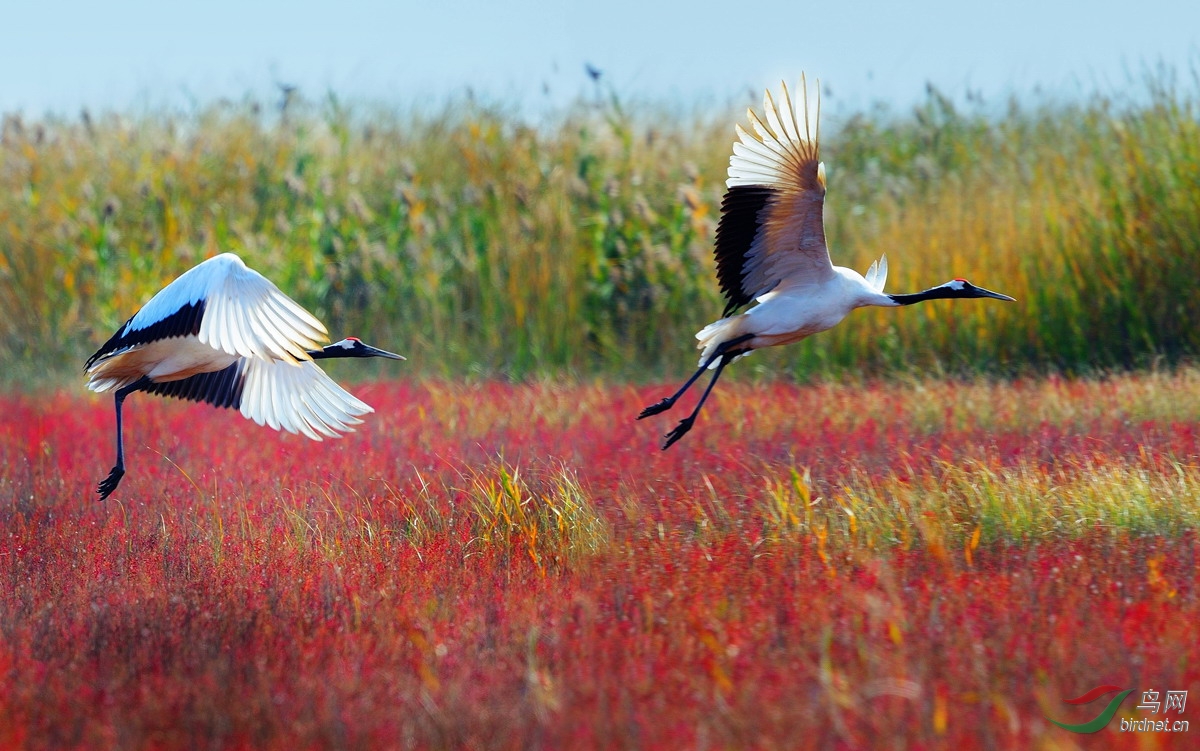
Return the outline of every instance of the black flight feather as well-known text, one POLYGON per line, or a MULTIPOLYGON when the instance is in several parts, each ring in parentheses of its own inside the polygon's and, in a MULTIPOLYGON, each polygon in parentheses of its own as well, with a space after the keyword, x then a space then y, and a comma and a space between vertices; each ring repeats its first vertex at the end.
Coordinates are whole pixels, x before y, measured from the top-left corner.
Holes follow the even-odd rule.
POLYGON ((747 257, 765 215, 765 211, 776 192, 772 187, 752 186, 731 186, 724 196, 721 208, 721 217, 717 228, 714 254, 717 265, 717 275, 721 289, 728 302, 722 316, 727 317, 738 308, 753 301, 755 294, 761 294, 760 290, 744 290, 743 285, 743 272, 747 257))
POLYGON ((140 389, 149 393, 191 401, 207 403, 219 408, 240 408, 246 377, 245 371, 247 360, 242 358, 220 371, 202 373, 183 379, 165 382, 153 382, 140 389))
POLYGON ((144 328, 130 331, 133 316, 94 354, 90 357, 85 365, 85 371, 103 357, 144 344, 164 339, 198 334, 200 330, 205 308, 205 300, 184 305, 174 313, 144 328))

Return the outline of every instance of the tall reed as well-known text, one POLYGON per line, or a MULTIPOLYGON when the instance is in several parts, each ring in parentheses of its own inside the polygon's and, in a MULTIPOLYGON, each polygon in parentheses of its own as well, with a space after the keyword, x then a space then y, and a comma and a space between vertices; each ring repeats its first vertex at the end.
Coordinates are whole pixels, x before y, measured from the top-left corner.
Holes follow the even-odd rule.
MULTIPOLYGON (((320 101, 295 101, 283 112, 247 102, 212 104, 193 113, 107 114, 75 120, 5 118, 0 136, 0 350, 6 384, 70 375, 88 353, 165 282, 206 256, 234 250, 326 321, 335 337, 354 333, 409 355, 407 373, 520 377, 568 371, 640 378, 680 373, 691 365, 691 334, 721 311, 710 253, 737 107, 694 116, 651 105, 581 104, 539 125, 501 107, 465 101, 428 113, 347 105, 332 96, 320 101)), ((822 130, 829 181, 826 224, 835 262, 861 269, 885 251, 891 263, 890 290, 916 290, 958 275, 1014 296, 1018 304, 942 302, 899 311, 871 310, 797 347, 754 358, 739 372, 791 373, 799 377, 847 372, 1087 370, 1183 359, 1200 350, 1200 299, 1191 290, 1200 270, 1200 132, 1195 81, 1182 85, 1165 73, 1148 77, 1120 96, 1097 93, 1073 103, 1010 103, 1004 112, 958 107, 934 89, 912 113, 864 112, 826 121, 822 130)))

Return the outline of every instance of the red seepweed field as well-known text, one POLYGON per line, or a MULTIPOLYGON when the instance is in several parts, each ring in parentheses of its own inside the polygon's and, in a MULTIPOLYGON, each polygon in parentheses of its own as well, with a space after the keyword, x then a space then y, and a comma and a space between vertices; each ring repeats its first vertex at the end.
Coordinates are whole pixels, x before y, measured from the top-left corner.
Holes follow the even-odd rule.
POLYGON ((109 502, 97 503, 93 491, 114 460, 112 402, 72 393, 2 397, 0 541, 0 747, 59 748, 1055 748, 1181 748, 1200 742, 1200 726, 1184 732, 1121 732, 1122 722, 1147 719, 1189 720, 1194 710, 1152 713, 1138 706, 1145 691, 1192 691, 1200 687, 1196 528, 1200 513, 1200 370, 1086 381, 928 382, 812 386, 723 384, 693 432, 665 454, 657 444, 681 413, 634 422, 638 410, 672 390, 597 384, 373 383, 352 389, 378 410, 354 435, 321 444, 260 428, 231 412, 134 395, 126 404, 127 477, 109 502), (1086 736, 1056 726, 1093 720, 1113 694, 1084 705, 1066 702, 1104 685, 1133 690, 1106 727, 1086 736))

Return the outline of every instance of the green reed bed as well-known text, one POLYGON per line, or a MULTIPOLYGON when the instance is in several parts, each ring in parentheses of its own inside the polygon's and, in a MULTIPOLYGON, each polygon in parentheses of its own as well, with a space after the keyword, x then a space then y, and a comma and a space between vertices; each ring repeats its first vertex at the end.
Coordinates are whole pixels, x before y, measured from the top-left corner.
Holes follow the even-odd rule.
MULTIPOLYGON (((710 255, 734 124, 742 118, 740 104, 699 115, 651 105, 582 104, 534 124, 514 112, 464 101, 435 112, 350 106, 331 98, 276 111, 253 103, 213 104, 185 114, 158 112, 33 121, 7 116, 0 137, 0 346, 6 382, 71 375, 82 358, 164 283, 205 256, 234 250, 326 321, 335 336, 354 333, 409 355, 409 374, 519 376, 567 371, 640 377, 681 372, 691 364, 691 334, 721 311, 710 255)), ((1200 134, 1195 86, 1161 74, 1116 95, 1097 93, 1075 102, 958 107, 936 91, 911 112, 872 111, 827 116, 821 132, 830 182, 826 224, 835 262, 862 269, 885 251, 891 263, 890 290, 916 290, 961 275, 1018 298, 1017 305, 930 304, 913 310, 861 312, 847 325, 740 369, 809 375, 906 370, 1080 371, 1186 358, 1200 350, 1200 299, 1191 290, 1200 268, 1200 134)))

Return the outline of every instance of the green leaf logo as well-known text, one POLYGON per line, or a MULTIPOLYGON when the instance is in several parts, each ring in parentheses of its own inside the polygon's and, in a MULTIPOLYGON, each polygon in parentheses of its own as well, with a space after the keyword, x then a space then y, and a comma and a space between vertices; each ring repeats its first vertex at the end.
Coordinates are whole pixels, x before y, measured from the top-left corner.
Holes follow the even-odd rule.
MULTIPOLYGON (((1126 689, 1113 698, 1099 715, 1091 721, 1079 724, 1067 724, 1046 717, 1054 724, 1068 731, 1082 734, 1098 732, 1109 723, 1122 702, 1134 689, 1126 689)), ((1065 703, 1074 704, 1089 703, 1099 697, 1110 692, 1120 690, 1119 686, 1105 685, 1096 688, 1075 699, 1067 699, 1065 703)))

